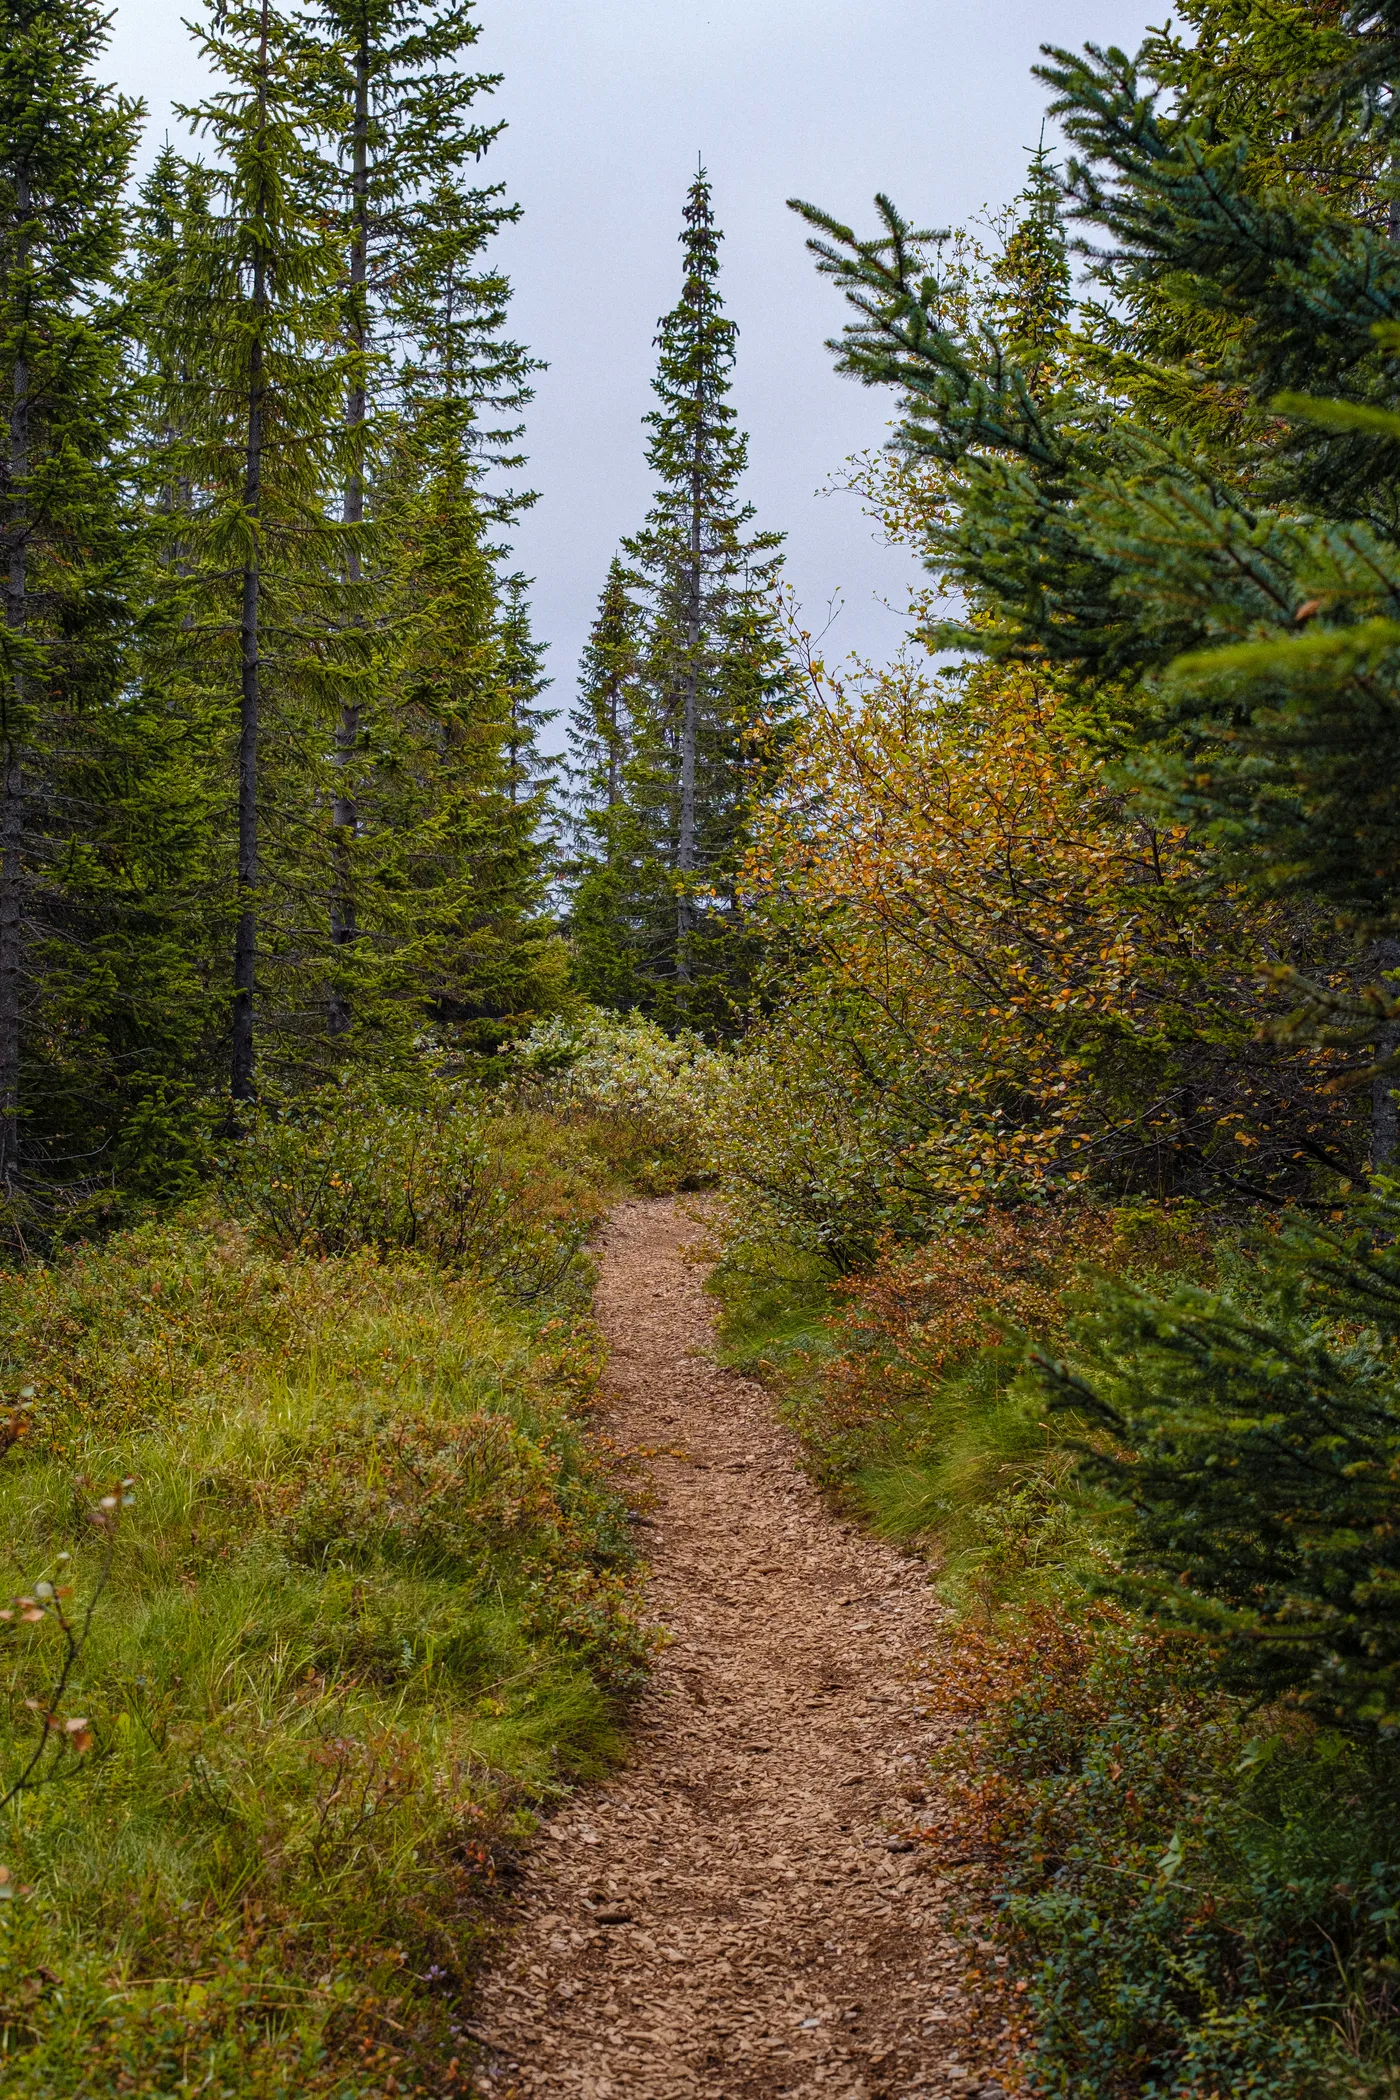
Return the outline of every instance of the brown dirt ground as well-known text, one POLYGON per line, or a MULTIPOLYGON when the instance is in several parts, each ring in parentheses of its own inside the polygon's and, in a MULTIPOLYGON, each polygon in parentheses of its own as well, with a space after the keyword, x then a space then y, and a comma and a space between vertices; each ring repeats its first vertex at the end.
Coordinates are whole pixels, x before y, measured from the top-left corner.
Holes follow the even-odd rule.
POLYGON ((648 1538, 652 1606, 669 1639, 636 1717, 629 1763, 606 1784, 577 1795, 546 1826, 529 1862, 509 1939, 472 2012, 484 2053, 481 2088, 497 2100, 807 2100, 902 2100, 912 2095, 999 2093, 959 2059, 966 1958, 943 1927, 950 1889, 912 1835, 922 1821, 928 1751, 940 1731, 921 1691, 920 1666, 937 1640, 936 1609, 920 1566, 833 1517, 801 1473, 795 1448, 761 1386, 715 1367, 703 1268, 688 1250, 700 1228, 676 1200, 627 1202, 614 1213, 602 1241, 597 1311, 611 1356, 602 1423, 620 1445, 649 1452, 657 1499, 648 1538))

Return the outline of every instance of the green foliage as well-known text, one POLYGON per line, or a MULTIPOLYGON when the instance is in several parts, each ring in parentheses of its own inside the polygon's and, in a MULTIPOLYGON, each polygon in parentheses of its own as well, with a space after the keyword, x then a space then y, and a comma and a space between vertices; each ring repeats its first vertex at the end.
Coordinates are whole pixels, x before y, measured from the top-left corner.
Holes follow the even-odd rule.
POLYGON ((650 1651, 635 1617, 634 1557, 623 1505, 581 1435, 599 1358, 588 1330, 567 1310, 510 1311, 499 1292, 402 1255, 270 1256, 242 1228, 190 1219, 129 1234, 1 1283, 10 1390, 25 1378, 29 1425, 0 1468, 9 1589, 39 1599, 39 1618, 0 1626, 9 1691, 0 1760, 7 1781, 42 1725, 24 1699, 50 1700, 57 1625, 45 1581, 86 1604, 106 1547, 83 1510, 114 1469, 134 1476, 107 1586, 62 1708, 93 1740, 65 1758, 61 1782, 21 1795, 5 1816, 0 1945, 6 2019, 0 2040, 6 2092, 171 2091, 194 2069, 211 2090, 266 2095, 468 2090, 460 2001, 483 1948, 489 1907, 533 1801, 612 1754, 619 1698, 638 1684, 650 1651))
POLYGON ((526 1115, 504 1116, 469 1089, 433 1083, 395 1101, 363 1081, 351 1080, 257 1112, 239 1143, 228 1150, 224 1190, 232 1215, 253 1225, 261 1241, 284 1254, 310 1252, 329 1257, 369 1247, 384 1255, 413 1251, 445 1270, 480 1277, 520 1304, 558 1297, 582 1274, 581 1249, 602 1212, 595 1178, 584 1165, 557 1156, 564 1150, 553 1127, 526 1115))
POLYGON ((36 1250, 187 1191, 202 1143, 182 1143, 160 1104, 189 1104, 196 1132, 226 1085, 233 1036, 240 1094, 250 1094, 256 1030, 270 1087, 313 1085, 350 1066, 409 1063, 425 1026, 489 1069, 503 1043, 560 1002, 567 965, 548 918, 535 728, 538 654, 500 532, 531 498, 510 485, 534 360, 505 333, 510 289, 485 252, 516 207, 466 176, 501 128, 479 116, 496 78, 463 68, 478 25, 459 0, 213 7, 195 30, 213 79, 194 118, 210 157, 189 162, 166 146, 134 200, 121 196, 141 112, 93 78, 108 30, 99 9, 13 6, 0 76, 0 385, 9 436, 0 489, 8 598, 4 631, 8 900, 0 897, 0 1135, 9 1245, 36 1250))
POLYGON ((0 669, 0 1183, 10 1199, 23 1173, 66 1184, 79 1204, 92 1188, 91 1162, 151 1063, 159 1070, 168 960, 159 878, 179 851, 144 851, 161 799, 182 776, 168 733, 142 704, 129 705, 135 541, 120 458, 130 416, 120 357, 124 318, 116 285, 123 235, 121 200, 142 112, 92 77, 108 35, 103 9, 79 0, 58 7, 8 0, 0 20, 0 421, 0 559, 5 577, 0 669), (151 978, 138 986, 135 957, 151 936, 151 978))
POLYGON ((1105 1549, 1071 1485, 1076 1421, 1048 1418, 1043 1392, 1025 1367, 1028 1345, 1058 1346, 1068 1330, 1071 1310, 1104 1275, 1157 1283, 1176 1270, 1198 1274, 1225 1250, 1210 1248, 1187 1206, 1178 1214, 1145 1207, 1113 1211, 1067 1206, 1004 1211, 944 1232, 937 1242, 909 1247, 887 1241, 878 1258, 844 1277, 817 1256, 774 1241, 732 1241, 716 1273, 727 1357, 747 1368, 775 1374, 813 1477, 879 1532, 936 1560, 939 1587, 954 1605, 987 1611, 1054 1596, 1079 1601, 1083 1577, 1102 1571, 1105 1549))
POLYGON ((991 269, 996 288, 990 303, 991 316, 1004 334, 1010 354, 1024 367, 1032 388, 1047 384, 1064 350, 1067 326, 1072 310, 1072 278, 1062 211, 1059 172, 1049 160, 1042 143, 1032 158, 1026 185, 1012 210, 1020 213, 991 269))
POLYGON ((1393 1760, 1341 1738, 1248 1716, 1212 1689, 1199 1643, 1153 1641, 1115 1615, 1068 1621, 1041 1609, 1019 1630, 992 1637, 966 1633, 943 1678, 953 1705, 979 1717, 947 1763, 961 1794, 958 1838, 984 1847, 996 1861, 1004 1927, 1024 1966, 1030 2022, 1023 2068, 1031 2093, 1089 2100, 1230 2093, 1293 2100, 1389 2091, 1399 1957, 1393 1829, 1399 1779, 1393 1760))
POLYGON ((688 191, 684 215, 685 278, 679 302, 661 321, 648 458, 659 488, 646 522, 612 565, 584 662, 575 736, 570 924, 576 951, 576 981, 585 995, 625 1009, 635 1004, 666 1024, 729 1035, 748 996, 754 956, 738 879, 750 810, 773 775, 788 694, 773 605, 781 534, 752 531, 754 512, 738 495, 748 449, 728 398, 738 330, 724 314, 718 286, 720 233, 714 223, 710 183, 702 170, 688 191))
POLYGON ((771 1242, 750 1242, 735 1237, 728 1241, 706 1285, 721 1307, 719 1361, 748 1375, 782 1374, 785 1388, 806 1369, 811 1356, 831 1353, 827 1319, 833 1308, 833 1270, 817 1255, 771 1242))
POLYGON ((408 1025, 429 1018, 435 1038, 485 1073, 499 1073, 502 1047, 537 1013, 553 1011, 566 993, 567 960, 544 907, 546 843, 530 693, 538 688, 520 579, 500 584, 487 538, 490 507, 461 453, 436 450, 437 432, 402 431, 377 493, 378 518, 396 547, 391 584, 395 644, 378 705, 359 711, 363 758, 354 783, 355 831, 344 862, 357 902, 357 937, 339 949, 346 1022, 336 1047, 372 1065, 393 1055, 408 1025))
POLYGON ((1392 438, 1281 420, 1272 410, 1284 389, 1378 408, 1393 405, 1394 369, 1383 334, 1400 288, 1396 248, 1374 208, 1382 139, 1358 131, 1358 90, 1322 121, 1317 97, 1341 80, 1354 21, 1279 22, 1273 9, 1197 10, 1207 54, 1228 46, 1253 83, 1239 100, 1209 60, 1157 35, 1133 61, 1117 50, 1057 53, 1042 71, 1076 155, 1065 174, 1066 208, 1105 242, 1099 270, 1120 309, 1107 361, 1091 341, 1067 359, 1054 389, 1036 389, 1014 345, 947 325, 929 241, 882 199, 882 233, 868 242, 807 206, 820 266, 843 285, 857 314, 839 350, 845 368, 904 397, 903 446, 937 467, 945 502, 926 519, 928 560, 973 610, 956 632, 963 645, 1068 664, 1082 683, 1138 683, 1124 755, 1177 819, 1194 823, 1251 885, 1326 899, 1361 924, 1388 921, 1395 870, 1392 666, 1385 637, 1366 623, 1389 608, 1394 567, 1392 438), (1297 31, 1281 108, 1268 44, 1297 31), (1275 654, 1247 662, 1228 645, 1269 640, 1275 654), (1336 179, 1347 152, 1369 180, 1336 179), (1267 93, 1270 121, 1254 122, 1267 93))
POLYGON ((1132 1512, 1123 1548, 1132 1595, 1159 1619, 1206 1632, 1226 1683, 1261 1697, 1289 1696, 1332 1720, 1391 1735, 1400 1723, 1400 1643, 1396 1638, 1400 1576, 1394 1520, 1400 1465, 1400 1396, 1395 1352, 1400 1333, 1400 1199, 1384 1183, 1343 1233, 1295 1223, 1261 1251, 1256 1304, 1186 1289, 1167 1296, 1108 1292, 1076 1328, 1067 1361, 1043 1368, 1047 1395, 1103 1433, 1103 1443, 1083 1456, 1082 1469, 1132 1512))
MULTIPOLYGON (((812 999, 786 1088, 757 1068, 769 1115, 739 1101, 753 1216, 855 1268, 856 1331, 835 1358, 800 1371, 793 1405, 823 1477, 897 1536, 938 1539, 953 1585, 989 1622, 950 1662, 944 1692, 970 1713, 963 1832, 990 1862, 1031 2005, 1020 2071, 1035 2095, 1325 2096, 1394 2090, 1396 1978, 1396 1194, 1386 1185, 1357 1205, 1348 1169, 1326 1182, 1317 1122, 1291 1151, 1289 1187, 1224 1165, 1240 1197, 1285 1208, 1283 1232, 1184 1261, 1195 1286, 1121 1260, 1081 1308, 1026 1304, 1026 1262, 1002 1259, 966 1299, 948 1286, 950 1261, 976 1273, 977 1251, 880 1201, 878 1128, 919 1158, 891 1108, 899 1050, 869 1060, 866 1127, 849 1109, 847 1030, 812 999), (1086 1606, 1086 1580, 1158 1621, 1086 1606), (1018 1328, 1044 1355, 1028 1375, 1018 1328)), ((1396 691, 1396 396, 1395 9, 1191 0, 1184 32, 1152 30, 1140 51, 1047 52, 1042 73, 1071 154, 1058 184, 1039 155, 1031 206, 993 286, 970 298, 958 255, 881 196, 873 239, 805 206, 818 264, 850 301, 841 369, 896 392, 903 410, 885 514, 919 536, 934 580, 922 640, 1021 663, 1074 700, 1071 736, 1119 805, 1191 855, 1191 909, 1265 899, 1277 932, 1250 936, 1262 978, 1304 992, 1302 1012, 1265 1030, 1275 1043, 1309 1043, 1329 1122, 1347 1081, 1371 1081, 1370 1164, 1383 1169, 1395 1151, 1396 691), (1084 231, 1094 296, 1070 310, 1064 221, 1084 231)), ((1136 908, 1128 999, 1097 983, 1074 1033, 1072 989, 1036 1005, 1092 917, 1075 882, 1056 893, 1036 962, 1010 998, 994 967, 1005 910, 967 907, 956 957, 980 959, 966 986, 936 947, 926 903, 973 897, 978 866, 1002 866, 1010 822, 957 886, 927 876, 961 773, 950 763, 903 806, 920 813, 922 839, 881 791, 898 765, 886 755, 851 784, 839 834, 821 795, 794 796, 798 849, 776 856, 777 924, 845 990, 857 919, 865 984, 906 1029, 916 1002, 888 994, 906 939, 940 1075, 972 1092, 998 1057, 997 1029, 1022 1026, 1091 1085, 1090 1118, 1120 1083, 1159 1131, 1167 1097, 1196 1117, 1202 1089, 1148 1084, 1119 1027, 1169 954, 1186 977, 1220 942, 1170 936, 1136 908), (837 835, 861 884, 821 891, 837 835)), ((1049 1096, 1024 1083, 994 1104, 1022 1149, 1061 1138, 1049 1096)), ((936 1100, 924 1120, 929 1183, 946 1176, 965 1132, 936 1100)), ((1221 1048, 1247 1005, 1235 983, 1199 1039, 1221 1048)), ((1038 823, 1030 886, 1043 885, 1065 827, 1038 823)), ((1194 1028, 1179 1008, 1156 1042, 1174 1065, 1194 1028)), ((985 1246, 997 1246, 1004 1179, 981 1206, 985 1246)), ((1240 1111, 1256 1113, 1261 1066, 1244 1054, 1240 1111)), ((985 1189, 995 1150, 983 1142, 974 1168, 985 1189)))

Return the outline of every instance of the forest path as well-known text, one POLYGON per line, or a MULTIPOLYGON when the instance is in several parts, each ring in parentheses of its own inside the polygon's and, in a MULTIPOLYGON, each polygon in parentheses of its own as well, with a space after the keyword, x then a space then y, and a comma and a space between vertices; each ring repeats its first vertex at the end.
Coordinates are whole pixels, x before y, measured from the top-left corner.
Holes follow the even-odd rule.
POLYGON ((937 1635, 927 1576, 911 1561, 835 1519, 800 1471, 795 1448, 761 1386, 715 1366, 703 1268, 686 1254, 700 1229, 676 1200, 630 1201, 614 1212, 602 1241, 597 1313, 610 1351, 602 1424, 622 1447, 647 1451, 658 1500, 649 1534, 651 1607, 670 1637, 636 1717, 629 1763, 601 1787, 580 1793, 546 1826, 528 1867, 511 1934, 475 2005, 473 2027, 487 2047, 481 2089, 498 2100, 805 2100, 904 2100, 908 2095, 994 2093, 956 2060, 961 1956, 943 1930, 935 1877, 909 1838, 934 1733, 918 1672, 937 1635))

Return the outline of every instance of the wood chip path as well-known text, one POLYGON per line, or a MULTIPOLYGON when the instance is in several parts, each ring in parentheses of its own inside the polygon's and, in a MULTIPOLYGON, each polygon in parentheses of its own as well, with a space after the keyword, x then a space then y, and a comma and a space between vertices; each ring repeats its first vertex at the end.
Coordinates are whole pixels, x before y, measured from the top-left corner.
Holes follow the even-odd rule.
POLYGON ((932 1736, 918 1671, 937 1636, 931 1593, 919 1566, 834 1518, 811 1488, 761 1386, 715 1367, 703 1269, 686 1253, 699 1229, 680 1201, 629 1202, 614 1213, 602 1242, 598 1313, 611 1355, 604 1424, 621 1445, 651 1450, 657 1501, 648 1537, 652 1608, 670 1637, 635 1721, 630 1761, 602 1787, 578 1793, 544 1829, 530 1859, 510 1934, 471 2014, 484 2053, 480 2089, 495 2100, 900 2100, 917 2095, 997 2094, 959 2055, 965 1958, 943 1930, 944 1892, 928 1849, 904 1834, 918 1823, 932 1736))

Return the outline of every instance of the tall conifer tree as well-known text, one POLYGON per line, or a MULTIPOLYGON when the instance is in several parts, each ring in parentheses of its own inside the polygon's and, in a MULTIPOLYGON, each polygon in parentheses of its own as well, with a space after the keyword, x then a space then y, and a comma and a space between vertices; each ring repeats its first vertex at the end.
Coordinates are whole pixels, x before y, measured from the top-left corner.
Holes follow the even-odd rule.
POLYGON ((634 691, 639 665, 638 609, 629 595, 623 563, 613 558, 581 664, 578 705, 570 714, 575 798, 584 825, 601 831, 623 800, 625 769, 630 748, 634 691))
POLYGON ((381 423, 387 448, 372 496, 373 513, 399 556, 386 570, 380 602, 388 632, 374 738, 361 759, 356 853, 390 873, 397 854, 409 869, 433 868, 431 912, 411 875, 380 883, 376 908, 388 943, 412 935, 414 966, 404 983, 464 1050, 489 1053, 532 1012, 558 999, 557 943, 540 916, 545 892, 542 783, 535 740, 543 680, 530 630, 524 578, 501 574, 509 553, 499 537, 530 498, 504 480, 520 465, 520 413, 530 396, 534 359, 505 333, 510 286, 482 252, 511 211, 494 196, 443 180, 424 196, 395 273, 393 322, 399 344, 394 394, 381 423), (426 780, 452 754, 449 804, 420 803, 417 820, 401 802, 390 827, 377 754, 387 736, 426 780), (432 599, 439 639, 429 632, 425 608, 432 599), (439 637, 457 636, 456 655, 449 658, 439 637))
MULTIPOLYGON (((642 531, 623 542, 626 590, 637 610, 639 650, 624 781, 625 821, 613 807, 609 913, 618 938, 631 951, 621 978, 645 987, 646 1002, 661 1018, 724 1028, 745 991, 744 932, 734 877, 744 842, 746 811, 769 762, 785 684, 770 601, 780 560, 781 534, 753 530, 754 510, 739 495, 748 446, 729 397, 738 330, 724 312, 718 284, 720 232, 714 221, 710 182, 702 168, 687 192, 682 236, 685 266, 681 298, 660 324, 659 359, 647 457, 660 485, 642 531), (626 831, 626 870, 616 842, 626 831)), ((600 898, 596 881, 582 900, 594 915, 600 898)))
POLYGON ((268 0, 213 10, 200 44, 228 82, 189 114, 220 148, 209 207, 186 212, 174 234, 171 267, 153 272, 150 369, 167 396, 155 412, 170 437, 166 473, 189 497, 169 515, 176 551, 168 579, 181 611, 167 629, 193 706, 224 713, 233 732, 236 821, 230 1084, 236 1101, 253 1098, 264 964, 277 967, 275 1004, 284 1031, 306 1034, 306 977, 317 950, 308 834, 310 810, 326 799, 321 724, 364 655, 363 597, 347 555, 356 530, 328 519, 324 498, 359 465, 361 433, 345 428, 344 401, 352 360, 336 349, 342 306, 343 250, 320 204, 327 178, 314 150, 316 72, 268 0), (236 636, 236 658, 224 646, 230 627, 236 636))
POLYGON ((627 796, 641 650, 639 608, 630 594, 622 560, 613 558, 581 662, 577 703, 570 715, 570 753, 567 771, 567 841, 563 863, 568 892, 574 980, 585 997, 599 1004, 625 1010, 642 1002, 644 989, 636 969, 635 930, 628 919, 629 873, 636 860, 635 818, 627 796))
POLYGON ((110 295, 123 234, 121 199, 140 112, 136 105, 97 85, 90 70, 107 40, 107 16, 89 0, 4 0, 0 7, 0 385, 7 429, 0 475, 0 531, 4 539, 5 619, 0 644, 0 1188, 11 1194, 21 1176, 26 1042, 45 994, 38 958, 61 931, 67 905, 55 861, 74 820, 72 764, 122 684, 124 546, 117 479, 122 421, 120 339, 110 295))
POLYGON ((513 806, 533 803, 541 818, 553 779, 552 768, 541 747, 540 735, 558 712, 536 704, 552 682, 544 670, 544 645, 534 638, 528 603, 529 580, 517 572, 505 579, 501 588, 499 625, 507 720, 505 742, 508 793, 513 806))
MULTIPOLYGON (((348 526, 361 526, 387 463, 391 434, 404 409, 418 422, 415 459, 420 472, 453 474, 446 455, 460 450, 471 481, 519 435, 516 425, 489 431, 481 411, 522 404, 531 359, 501 335, 505 288, 500 277, 478 272, 479 253, 488 238, 517 213, 496 190, 467 186, 461 171, 484 153, 501 127, 476 122, 473 105, 496 85, 496 76, 467 72, 459 62, 480 35, 471 0, 322 0, 298 18, 324 69, 320 115, 337 170, 331 198, 346 238, 345 330, 349 353, 345 414, 348 433, 357 439, 342 492, 342 515, 348 526)), ((376 827, 363 807, 385 705, 392 706, 392 645, 370 654, 358 685, 347 688, 335 732, 335 787, 331 810, 330 930, 334 950, 331 1025, 345 1029, 357 976, 361 1001, 380 990, 395 945, 380 925, 360 952, 363 833, 376 827)), ((346 550, 353 580, 362 557, 353 543, 346 550)), ((392 620, 380 589, 379 628, 392 620)), ((394 466, 401 476, 410 455, 399 449, 394 466)), ((468 513, 448 502, 458 527, 468 513)), ((382 831, 369 858, 382 861, 382 831)), ((478 500, 470 513, 479 526, 484 508, 478 500)))

